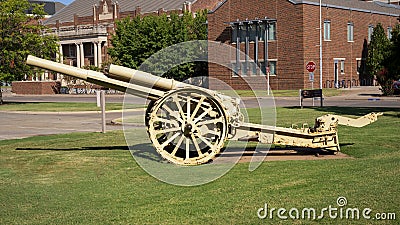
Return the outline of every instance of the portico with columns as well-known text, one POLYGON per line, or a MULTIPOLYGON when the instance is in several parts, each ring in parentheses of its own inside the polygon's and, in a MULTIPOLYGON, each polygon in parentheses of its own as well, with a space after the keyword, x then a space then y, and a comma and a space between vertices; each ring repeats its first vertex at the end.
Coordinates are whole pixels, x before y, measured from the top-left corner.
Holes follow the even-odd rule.
POLYGON ((103 61, 104 53, 103 49, 107 44, 107 37, 99 37, 95 38, 78 39, 66 40, 60 40, 60 48, 59 57, 60 61, 66 64, 74 66, 81 68, 85 66, 93 66, 101 68, 103 61))

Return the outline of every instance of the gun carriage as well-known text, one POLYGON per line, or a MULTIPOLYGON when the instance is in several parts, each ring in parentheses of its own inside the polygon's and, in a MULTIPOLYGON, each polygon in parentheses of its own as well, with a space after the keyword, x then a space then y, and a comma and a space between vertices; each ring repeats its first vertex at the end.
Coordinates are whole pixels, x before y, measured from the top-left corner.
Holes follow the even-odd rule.
POLYGON ((207 163, 219 154, 226 140, 258 141, 262 143, 327 150, 334 153, 340 151, 337 129, 339 124, 356 127, 361 127, 376 121, 380 113, 371 113, 356 119, 335 115, 326 115, 316 118, 314 127, 304 126, 300 128, 285 128, 244 122, 244 117, 239 108, 240 99, 231 97, 212 90, 169 79, 156 76, 149 73, 115 65, 109 66, 107 75, 99 72, 82 69, 28 55, 27 64, 78 78, 99 85, 151 100, 146 111, 145 122, 150 140, 157 151, 162 157, 175 164, 182 165, 195 165, 207 163))

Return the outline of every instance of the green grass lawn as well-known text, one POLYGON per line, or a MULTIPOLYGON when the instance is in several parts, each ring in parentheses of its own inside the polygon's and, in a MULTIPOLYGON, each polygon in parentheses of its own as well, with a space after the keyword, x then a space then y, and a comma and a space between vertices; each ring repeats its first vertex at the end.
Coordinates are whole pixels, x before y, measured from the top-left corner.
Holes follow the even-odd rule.
MULTIPOLYGON (((265 162, 254 172, 248 172, 248 163, 237 164, 229 173, 214 182, 194 187, 180 187, 160 182, 141 169, 132 157, 125 144, 124 135, 120 130, 104 134, 98 133, 78 133, 35 137, 18 140, 0 141, 0 224, 193 224, 267 224, 276 223, 301 224, 305 223, 324 224, 399 224, 400 180, 400 154, 399 145, 400 109, 379 109, 385 113, 377 122, 363 128, 339 127, 339 137, 342 151, 354 158, 346 159, 306 161, 283 161, 265 162), (337 207, 336 199, 341 196, 347 197, 347 207, 364 209, 368 208, 372 209, 371 216, 379 212, 396 212, 397 221, 328 219, 316 220, 279 220, 275 211, 273 222, 269 218, 262 220, 257 217, 257 210, 267 203, 270 208, 314 208, 318 210, 331 206, 337 207)), ((293 123, 308 122, 311 126, 315 117, 329 113, 357 116, 373 111, 373 108, 348 108, 328 107, 321 109, 278 108, 278 126, 289 126, 293 123)), ((138 137, 138 145, 149 142, 142 137, 138 137)), ((259 120, 254 116, 253 121, 259 120)))
MULTIPOLYGON (((67 102, 44 102, 42 103, 7 103, 0 106, 0 111, 32 111, 37 112, 41 111, 52 112, 66 112, 87 111, 98 111, 102 109, 99 106, 98 108, 96 103, 89 103, 67 102)), ((122 103, 106 103, 106 110, 121 110, 123 106, 122 103)), ((142 108, 145 106, 131 104, 124 107, 127 109, 142 108)))

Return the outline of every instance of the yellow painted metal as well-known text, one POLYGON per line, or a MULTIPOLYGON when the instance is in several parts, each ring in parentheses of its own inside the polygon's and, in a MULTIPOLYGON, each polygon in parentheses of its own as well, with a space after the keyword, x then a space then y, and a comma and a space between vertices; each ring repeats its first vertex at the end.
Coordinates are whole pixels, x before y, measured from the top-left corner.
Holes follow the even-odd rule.
POLYGON ((313 148, 324 149, 334 151, 340 151, 340 149, 337 131, 338 125, 343 125, 355 127, 362 127, 375 122, 382 113, 370 113, 356 119, 335 115, 328 114, 317 118, 314 127, 292 128, 287 128, 270 126, 250 123, 243 123, 239 128, 243 132, 237 132, 236 137, 231 138, 234 140, 239 140, 244 137, 257 137, 259 142, 280 145, 284 145, 296 147, 313 148))
POLYGON ((336 123, 342 125, 350 126, 355 127, 361 127, 365 126, 374 122, 379 118, 377 117, 383 115, 383 113, 370 113, 368 114, 363 116, 355 119, 337 115, 330 115, 330 114, 317 118, 316 123, 326 126, 329 124, 329 126, 335 127, 338 125, 335 125, 336 123))
POLYGON ((159 98, 166 93, 163 91, 157 90, 146 87, 125 82, 109 78, 102 73, 94 71, 79 68, 48 60, 29 55, 27 58, 26 63, 29 65, 35 66, 52 71, 64 74, 96 84, 131 94, 136 96, 150 99, 155 100, 159 98))
POLYGON ((227 137, 228 126, 227 117, 220 101, 201 89, 184 88, 171 91, 153 105, 149 113, 148 130, 149 137, 157 151, 162 157, 175 164, 182 165, 194 165, 203 164, 213 160, 217 154, 219 154, 227 137))
POLYGON ((171 79, 164 78, 145 72, 116 65, 111 64, 108 69, 111 77, 128 82, 139 84, 149 87, 155 87, 159 89, 168 90, 176 89, 178 87, 188 87, 193 85, 187 84, 171 79))
POLYGON ((181 165, 194 165, 206 163, 214 158, 220 151, 226 139, 244 141, 257 141, 264 143, 297 147, 324 149, 335 152, 340 151, 337 129, 339 125, 362 127, 374 122, 383 113, 371 113, 355 119, 342 116, 328 114, 317 118, 313 127, 304 124, 302 128, 287 128, 248 123, 244 122, 239 108, 240 100, 233 98, 208 89, 198 87, 170 79, 162 78, 145 72, 114 65, 109 66, 109 72, 114 79, 108 77, 102 73, 78 68, 28 55, 27 64, 68 75, 93 83, 125 92, 140 97, 156 100, 148 106, 146 113, 146 124, 150 138, 154 146, 161 156, 173 163, 181 165))

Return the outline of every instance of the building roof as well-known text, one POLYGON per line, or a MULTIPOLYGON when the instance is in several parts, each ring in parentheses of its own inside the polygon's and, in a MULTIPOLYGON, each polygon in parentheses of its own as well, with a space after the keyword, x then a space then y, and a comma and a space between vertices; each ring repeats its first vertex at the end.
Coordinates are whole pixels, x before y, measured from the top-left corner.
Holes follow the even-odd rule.
MULTIPOLYGON (((28 2, 36 4, 44 4, 44 11, 49 15, 53 15, 65 7, 65 5, 59 2, 55 2, 54 0, 28 0, 28 2)), ((30 10, 29 8, 28 13, 31 13, 31 9, 30 10)))
MULTIPOLYGON (((178 10, 182 9, 184 3, 187 2, 193 3, 197 0, 117 0, 112 0, 113 3, 118 1, 120 12, 133 11, 135 10, 137 6, 141 6, 141 13, 154 12, 162 8, 167 11, 172 10, 178 10)), ((65 7, 47 20, 44 24, 54 24, 58 19, 60 23, 65 22, 72 22, 74 18, 74 13, 81 17, 86 16, 93 16, 93 6, 98 5, 103 0, 76 0, 72 2, 72 3, 65 7)))
MULTIPOLYGON (((350 9, 354 11, 358 11, 367 12, 397 16, 400 14, 400 7, 395 5, 388 4, 380 2, 368 2, 357 0, 322 0, 322 6, 325 7, 345 9, 350 9)), ((319 5, 319 0, 287 0, 294 4, 302 4, 319 5)))

